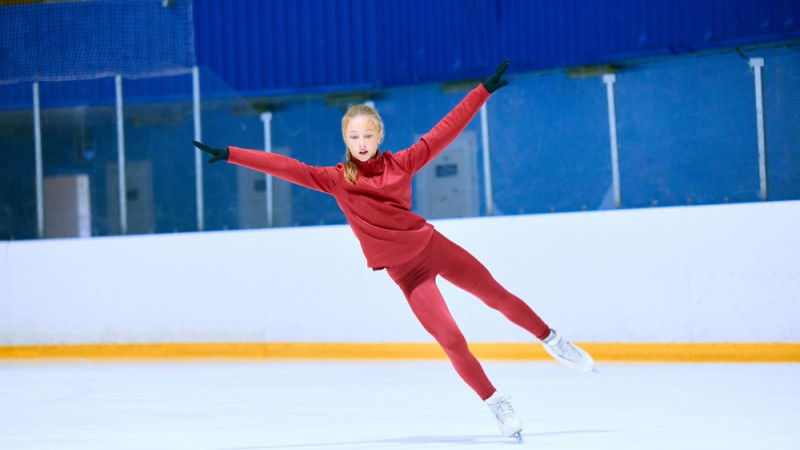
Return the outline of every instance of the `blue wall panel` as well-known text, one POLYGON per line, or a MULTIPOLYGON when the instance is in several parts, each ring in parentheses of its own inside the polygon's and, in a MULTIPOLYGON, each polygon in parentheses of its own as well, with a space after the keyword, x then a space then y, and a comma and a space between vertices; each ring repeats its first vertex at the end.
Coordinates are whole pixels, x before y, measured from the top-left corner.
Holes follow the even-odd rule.
POLYGON ((618 74, 616 91, 620 173, 623 205, 629 207, 665 206, 753 201, 759 201, 758 156, 754 85, 753 76, 747 62, 736 55, 719 55, 700 59, 685 60, 681 63, 659 63, 637 68, 618 74))
POLYGON ((773 50, 761 52, 766 61, 770 64, 764 68, 764 82, 765 124, 767 133, 769 196, 775 200, 787 200, 800 198, 800 92, 800 52, 789 52, 773 50))
POLYGON ((197 0, 196 10, 198 62, 217 73, 238 92, 255 95, 386 87, 486 76, 502 58, 514 61, 511 72, 540 71, 579 65, 586 65, 800 39, 800 9, 795 1, 731 0, 661 2, 618 0, 483 1, 475 0, 417 0, 400 2, 363 0, 292 0, 220 2, 197 0))
MULTIPOLYGON (((198 64, 210 70, 240 96, 261 96, 356 90, 455 80, 486 76, 503 58, 514 61, 509 73, 538 71, 747 46, 800 40, 800 2, 783 0, 712 0, 708 1, 580 0, 417 0, 395 1, 351 0, 198 0, 194 2, 195 40, 198 64)), ((191 95, 186 76, 154 80, 145 90, 125 91, 130 102, 191 95)), ((113 93, 103 90, 87 97, 87 89, 78 87, 55 94, 51 101, 62 104, 113 102, 113 93)), ((29 85, 0 86, 0 109, 24 108, 30 89, 29 85)))

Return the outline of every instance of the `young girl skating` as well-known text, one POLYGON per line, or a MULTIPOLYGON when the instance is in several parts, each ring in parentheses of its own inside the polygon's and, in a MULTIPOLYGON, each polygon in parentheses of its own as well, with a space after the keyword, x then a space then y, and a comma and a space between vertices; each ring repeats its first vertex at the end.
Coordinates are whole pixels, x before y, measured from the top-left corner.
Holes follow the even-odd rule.
POLYGON ((210 162, 224 161, 257 170, 299 185, 333 195, 359 242, 369 267, 378 270, 384 269, 400 288, 413 312, 423 326, 441 346, 459 375, 489 407, 494 414, 503 435, 520 439, 521 423, 507 396, 497 391, 468 347, 467 342, 450 313, 435 281, 438 275, 475 296, 536 337, 554 358, 578 371, 594 370, 594 361, 585 351, 564 340, 541 319, 527 304, 500 285, 480 262, 468 252, 442 235, 424 218, 411 212, 412 177, 446 148, 465 128, 493 92, 509 83, 501 78, 510 63, 505 60, 493 74, 474 89, 429 132, 409 148, 396 152, 379 152, 378 148, 384 137, 383 122, 375 109, 364 105, 350 106, 342 120, 342 131, 346 149, 346 162, 330 167, 310 166, 286 156, 234 147, 214 148, 195 141, 195 146, 212 155, 210 162))

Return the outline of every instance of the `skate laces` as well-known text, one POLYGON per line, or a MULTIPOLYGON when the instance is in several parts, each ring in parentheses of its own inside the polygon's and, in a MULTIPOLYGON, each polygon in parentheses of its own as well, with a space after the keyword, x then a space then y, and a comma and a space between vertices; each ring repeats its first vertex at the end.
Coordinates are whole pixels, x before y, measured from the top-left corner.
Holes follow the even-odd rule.
POLYGON ((498 424, 503 435, 509 437, 514 437, 518 440, 522 440, 520 434, 522 427, 520 420, 510 402, 510 397, 507 397, 501 393, 496 391, 486 402, 495 417, 498 424))
POLYGON ((560 356, 572 363, 580 363, 583 359, 582 355, 578 352, 572 344, 560 338, 560 335, 559 338, 555 339, 556 342, 549 344, 560 356))
POLYGON ((490 404, 491 408, 495 415, 497 420, 505 424, 508 424, 516 419, 517 416, 509 400, 511 398, 503 396, 497 402, 490 404))
POLYGON ((577 370, 586 372, 594 370, 594 361, 590 355, 578 347, 571 343, 562 339, 560 335, 553 330, 550 339, 544 341, 545 349, 554 357, 561 362, 570 367, 577 370))

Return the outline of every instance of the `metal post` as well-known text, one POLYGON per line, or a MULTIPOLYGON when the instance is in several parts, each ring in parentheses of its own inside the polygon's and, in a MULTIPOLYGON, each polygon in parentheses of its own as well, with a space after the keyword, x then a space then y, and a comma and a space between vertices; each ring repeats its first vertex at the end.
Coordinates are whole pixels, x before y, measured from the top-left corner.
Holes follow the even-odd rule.
POLYGON ((609 129, 611 152, 612 176, 612 185, 614 196, 615 207, 618 208, 622 207, 619 167, 617 132, 616 118, 615 97, 614 85, 617 77, 613 74, 604 74, 603 81, 606 85, 608 107, 609 125, 609 129))
MULTIPOLYGON (((273 193, 272 184, 273 178, 270 174, 265 174, 265 194, 267 221, 267 227, 274 227, 274 216, 273 193)), ((264 144, 265 152, 270 153, 272 152, 271 138, 271 126, 272 112, 265 112, 259 115, 264 125, 264 144)))
POLYGON ((756 100, 757 131, 758 143, 759 166, 760 188, 760 196, 762 200, 768 200, 768 188, 766 154, 765 125, 764 120, 763 95, 763 88, 762 69, 764 66, 764 58, 750 58, 749 63, 750 67, 754 69, 754 76, 756 100))
POLYGON ((34 81, 33 86, 34 126, 35 152, 35 179, 36 201, 37 233, 37 238, 44 238, 45 229, 44 228, 44 205, 43 182, 42 138, 41 131, 41 120, 39 83, 34 81))
MULTIPOLYGON (((204 231, 204 206, 203 183, 203 168, 202 163, 203 157, 202 153, 199 149, 195 148, 195 175, 196 197, 197 225, 199 231, 204 231)), ((202 143, 201 109, 200 100, 200 87, 199 68, 195 65, 192 69, 193 97, 194 133, 194 140, 202 143)))
POLYGON ((484 103, 480 110, 481 131, 482 141, 483 164, 484 174, 484 185, 486 209, 487 216, 490 216, 494 214, 491 164, 489 139, 488 116, 487 105, 484 103))
POLYGON ((117 135, 118 157, 118 187, 119 191, 120 225, 120 233, 123 235, 127 234, 127 198, 125 154, 124 129, 123 103, 122 86, 122 79, 121 75, 115 75, 116 106, 117 135))

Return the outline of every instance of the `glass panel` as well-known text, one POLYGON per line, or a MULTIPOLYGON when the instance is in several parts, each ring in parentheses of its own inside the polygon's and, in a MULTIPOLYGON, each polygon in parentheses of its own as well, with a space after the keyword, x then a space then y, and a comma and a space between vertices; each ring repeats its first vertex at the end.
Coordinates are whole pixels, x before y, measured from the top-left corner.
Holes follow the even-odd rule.
MULTIPOLYGON (((200 73, 202 106, 202 141, 212 147, 222 147, 229 145, 254 149, 264 149, 264 128, 257 111, 244 99, 212 73, 203 69, 200 73)), ((245 206, 240 207, 239 196, 239 175, 242 171, 233 166, 223 162, 208 164, 209 155, 203 153, 202 158, 204 201, 204 213, 205 230, 239 229, 266 225, 266 209, 245 214, 245 206)), ((265 198, 263 189, 255 192, 259 199, 265 198)), ((194 155, 190 163, 194 167, 194 155)), ((260 201, 259 205, 265 205, 264 201, 260 201)), ((191 188, 194 192, 194 182, 191 188)))
POLYGON ((622 201, 624 207, 664 206, 752 201, 759 201, 758 155, 755 120, 754 83, 748 62, 737 55, 692 58, 639 66, 617 75, 617 113, 622 201))
POLYGON ((605 209, 614 208, 611 171, 606 89, 600 77, 570 79, 561 74, 513 77, 509 85, 498 92, 489 102, 489 116, 494 196, 497 214, 517 214, 605 209))
MULTIPOLYGON (((344 111, 339 104, 329 104, 317 99, 299 99, 300 101, 281 105, 274 110, 272 124, 273 151, 296 159, 311 166, 333 166, 345 160, 345 150, 341 130, 341 119, 344 111)), ((276 180, 274 202, 278 224, 304 225, 345 224, 344 216, 332 196, 317 191, 276 180)))
MULTIPOLYGON (((126 98, 135 98, 124 102, 125 129, 127 222, 128 234, 155 233, 166 233, 197 230, 195 187, 194 147, 191 142, 194 135, 194 128, 191 95, 191 75, 183 75, 157 80, 124 80, 123 91, 126 98), (158 86, 155 82, 170 83, 175 86, 171 91, 184 93, 179 100, 164 99, 156 94, 158 86), (149 96, 135 95, 139 92, 149 92, 149 96)), ((108 195, 110 208, 116 202, 111 198, 117 196, 116 164, 112 163, 107 169, 111 178, 107 184, 112 195, 108 195)))
MULTIPOLYGON (((760 201, 754 76, 747 59, 736 55, 715 55, 644 63, 618 71, 615 84, 622 198, 624 208, 760 201)), ((599 76, 571 80, 562 73, 510 75, 511 84, 489 100, 488 107, 495 214, 525 214, 613 208, 606 86, 599 76)), ((41 94, 46 237, 118 235, 121 231, 118 195, 116 114, 113 77, 96 80, 39 84, 41 94)), ((195 231, 197 226, 191 75, 123 82, 125 125, 128 230, 129 234, 195 231)), ((259 150, 265 149, 263 111, 271 111, 272 151, 290 156, 310 165, 331 166, 345 160, 340 121, 347 105, 365 101, 366 96, 328 95, 245 98, 205 70, 201 75, 203 141, 212 146, 232 145, 259 150)), ((746 56, 765 58, 763 74, 770 200, 800 199, 800 59, 792 48, 759 49, 746 56)), ((37 233, 32 95, 16 86, 0 86, 4 98, 15 98, 13 109, 0 112, 0 140, 6 154, 0 169, 0 239, 34 239, 37 233)), ((478 114, 451 148, 415 177, 414 210, 430 218, 486 215, 480 119, 478 114)), ((380 150, 397 152, 411 145, 432 128, 474 85, 456 83, 399 88, 373 93, 371 98, 385 122, 386 136, 380 150)), ((208 165, 203 155, 204 222, 207 230, 268 227, 265 175, 250 170, 223 164, 208 165)), ((341 224, 346 221, 331 196, 273 179, 273 226, 341 224)))
POLYGON ((0 240, 29 239, 37 238, 37 230, 35 172, 35 159, 34 128, 32 106, 27 105, 25 110, 0 112, 0 143, 3 162, 0 166, 0 240))
POLYGON ((79 92, 88 99, 96 99, 100 92, 114 92, 114 78, 106 78, 97 80, 76 82, 41 83, 41 112, 43 159, 45 237, 77 237, 100 236, 119 233, 119 205, 110 201, 108 187, 109 167, 116 166, 117 152, 116 114, 113 104, 102 104, 90 107, 84 104, 71 107, 49 107, 64 91, 79 92))
POLYGON ((800 51, 796 48, 783 48, 755 52, 748 57, 764 57, 765 65, 763 69, 764 89, 764 102, 766 129, 769 200, 785 200, 800 199, 800 51))

